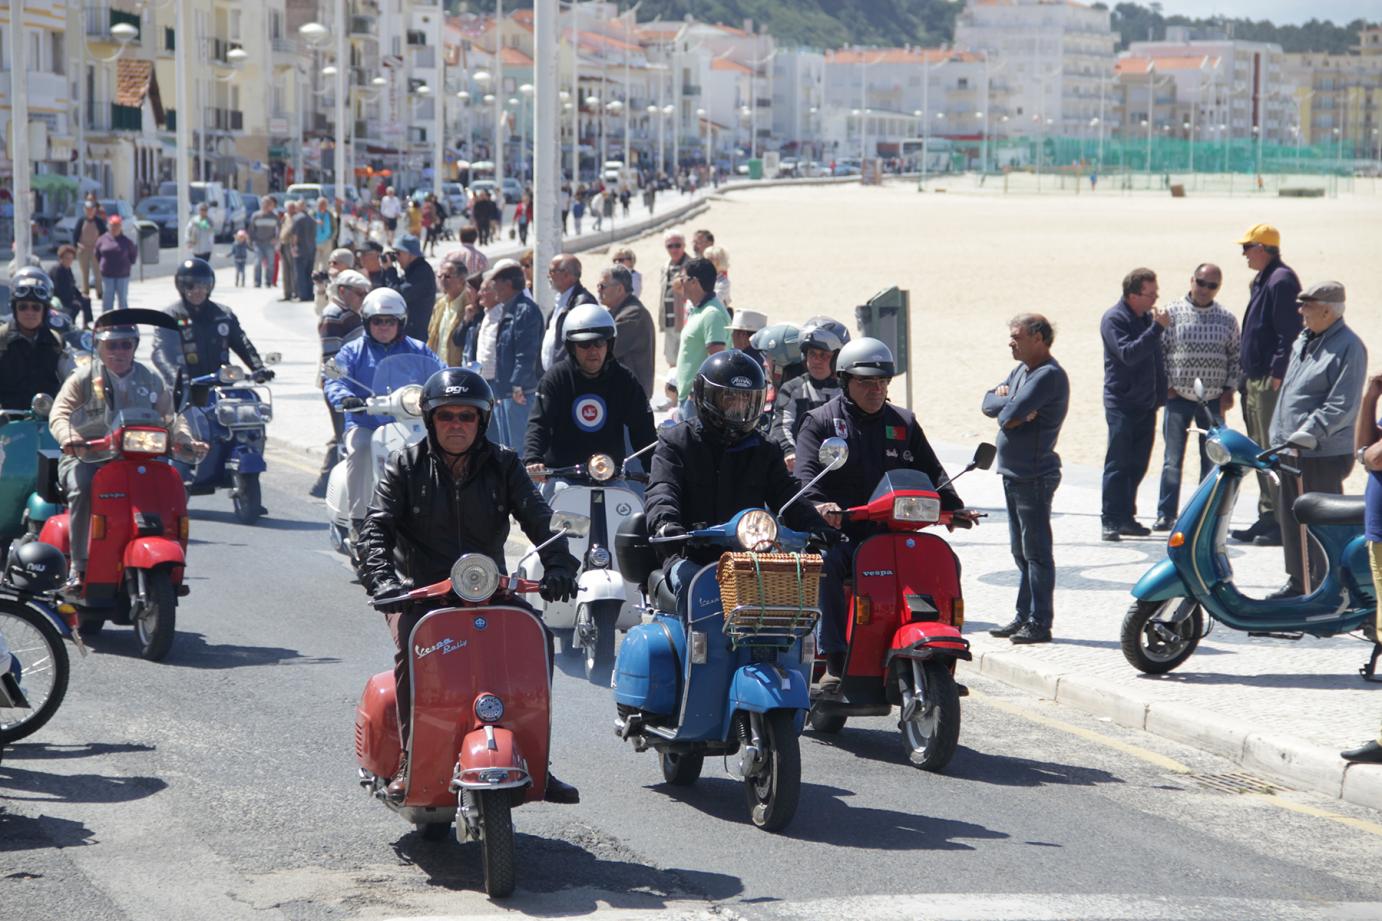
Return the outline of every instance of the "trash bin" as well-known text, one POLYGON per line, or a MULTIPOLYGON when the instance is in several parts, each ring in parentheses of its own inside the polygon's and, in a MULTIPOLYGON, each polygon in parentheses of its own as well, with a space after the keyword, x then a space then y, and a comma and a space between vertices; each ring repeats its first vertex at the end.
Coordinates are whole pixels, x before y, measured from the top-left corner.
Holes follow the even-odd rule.
POLYGON ((139 260, 140 264, 156 265, 160 258, 160 231, 158 225, 151 223, 141 223, 138 228, 139 238, 139 260))
POLYGON ((762 158, 752 158, 747 161, 748 175, 751 180, 762 180, 764 171, 762 158))

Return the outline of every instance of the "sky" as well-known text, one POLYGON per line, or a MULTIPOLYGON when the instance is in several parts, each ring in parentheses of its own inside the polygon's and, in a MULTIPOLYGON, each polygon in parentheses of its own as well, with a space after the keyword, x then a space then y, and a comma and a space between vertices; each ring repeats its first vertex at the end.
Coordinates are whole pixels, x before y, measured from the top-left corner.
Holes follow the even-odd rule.
MULTIPOLYGON (((1202 17, 1221 15, 1233 18, 1267 19, 1279 24, 1299 24, 1313 18, 1333 21, 1337 24, 1345 24, 1357 18, 1364 18, 1374 21, 1382 20, 1382 6, 1374 0, 1161 0, 1162 13, 1202 17)), ((1150 0, 1139 0, 1145 6, 1150 5, 1150 0)))

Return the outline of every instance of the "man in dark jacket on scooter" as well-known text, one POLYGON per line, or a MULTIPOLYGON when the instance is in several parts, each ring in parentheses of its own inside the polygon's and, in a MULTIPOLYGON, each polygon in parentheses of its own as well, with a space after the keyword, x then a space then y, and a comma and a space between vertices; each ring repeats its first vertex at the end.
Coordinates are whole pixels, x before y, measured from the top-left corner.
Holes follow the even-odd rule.
MULTIPOLYGON (((448 368, 435 373, 424 386, 421 405, 428 438, 392 455, 379 481, 360 535, 359 579, 372 597, 385 597, 447 579, 454 562, 466 553, 481 553, 493 559, 501 572, 507 572, 504 550, 511 515, 534 545, 550 539, 552 510, 540 496, 515 453, 484 437, 494 409, 494 394, 480 375, 466 369, 448 368)), ((387 791, 397 801, 406 796, 411 723, 411 694, 407 644, 413 628, 430 609, 417 605, 405 605, 386 614, 395 643, 395 673, 399 727, 404 759, 387 791)), ((575 595, 577 566, 564 538, 547 545, 540 554, 545 573, 539 590, 544 600, 567 599, 575 595)), ((546 799, 561 803, 578 803, 579 791, 549 774, 546 799)), ((520 598, 510 603, 526 605, 520 598)))
POLYGON ((563 467, 586 462, 594 454, 606 454, 621 466, 626 454, 625 428, 635 451, 653 443, 657 436, 646 393, 631 371, 612 357, 617 330, 615 321, 607 309, 596 305, 582 304, 569 311, 564 324, 565 349, 570 360, 555 362, 540 381, 526 433, 524 456, 532 473, 547 467, 563 467))
MULTIPOLYGON (((797 435, 795 473, 802 486, 810 482, 823 468, 818 456, 821 444, 830 437, 844 438, 850 451, 845 465, 827 474, 805 495, 830 525, 841 527, 841 510, 866 503, 887 470, 912 468, 926 474, 937 487, 949 478, 912 413, 887 402, 887 388, 896 368, 889 348, 878 339, 862 338, 845 345, 838 354, 836 368, 843 392, 808 414, 797 435)), ((838 692, 846 655, 844 581, 851 576, 854 544, 880 530, 877 524, 855 523, 842 526, 853 543, 836 546, 826 554, 820 592, 822 615, 820 649, 827 659, 827 669, 814 692, 828 696, 838 692)), ((951 486, 938 489, 943 510, 962 510, 963 503, 951 486)), ((957 516, 958 520, 973 521, 972 516, 957 516)))
POLYGON ((268 368, 244 332, 235 314, 227 308, 210 300, 215 284, 215 275, 209 263, 195 257, 183 260, 174 276, 180 301, 164 310, 179 322, 179 331, 157 329, 152 360, 169 388, 175 387, 179 370, 188 378, 216 373, 223 364, 229 363, 232 351, 247 365, 255 382, 264 383, 273 379, 274 371, 268 368))
MULTIPOLYGON (((766 507, 775 514, 800 489, 787 471, 780 448, 756 431, 768 389, 762 365, 738 350, 724 350, 708 357, 697 372, 692 389, 698 417, 663 432, 654 451, 645 502, 649 535, 674 538, 694 529, 723 523, 742 509, 766 507)), ((694 542, 658 544, 666 555, 664 567, 668 583, 682 606, 686 586, 701 567, 718 559, 721 548, 697 547, 694 542)), ((824 532, 827 524, 805 498, 786 509, 782 521, 793 530, 824 532)))
POLYGON ((40 393, 55 396, 63 382, 62 363, 64 344, 58 332, 51 328, 49 319, 52 284, 48 276, 37 269, 24 269, 11 282, 11 319, 0 325, 0 408, 28 410, 35 395, 40 393))

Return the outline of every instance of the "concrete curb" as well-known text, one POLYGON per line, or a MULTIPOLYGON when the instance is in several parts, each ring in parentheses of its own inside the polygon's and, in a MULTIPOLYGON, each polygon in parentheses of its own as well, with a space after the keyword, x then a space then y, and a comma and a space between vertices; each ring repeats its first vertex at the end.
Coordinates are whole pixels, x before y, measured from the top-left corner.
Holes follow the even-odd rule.
POLYGON ((1013 653, 984 652, 971 666, 982 674, 1031 693, 1135 729, 1146 731, 1229 759, 1253 771, 1272 776, 1300 789, 1321 793, 1361 806, 1382 811, 1382 766, 1349 764, 1338 757, 1337 752, 1299 739, 1260 732, 1253 726, 1179 704, 1159 703, 1120 685, 1028 661, 1013 653))

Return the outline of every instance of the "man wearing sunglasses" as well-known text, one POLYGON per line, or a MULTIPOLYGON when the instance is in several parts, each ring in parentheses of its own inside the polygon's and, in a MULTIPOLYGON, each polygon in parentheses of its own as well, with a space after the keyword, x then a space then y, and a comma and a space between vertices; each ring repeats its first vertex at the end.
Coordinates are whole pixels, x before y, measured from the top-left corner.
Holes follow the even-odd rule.
POLYGON ((49 316, 52 285, 45 273, 37 269, 26 269, 18 273, 11 283, 11 319, 0 326, 0 409, 28 409, 34 397, 40 393, 55 396, 62 383, 60 365, 63 357, 64 345, 60 335, 50 327, 49 316))
POLYGON ((214 272, 206 261, 194 257, 182 261, 175 275, 175 286, 179 294, 179 301, 164 310, 180 324, 177 330, 159 328, 155 334, 153 363, 169 387, 173 387, 181 370, 185 379, 215 373, 221 366, 229 363, 232 351, 247 365, 255 382, 263 383, 273 379, 275 373, 266 367, 261 357, 244 332, 234 312, 210 299, 216 281, 214 272))
MULTIPOLYGON (((1269 429, 1294 343, 1302 328, 1296 300, 1301 291, 1299 277, 1281 260, 1279 231, 1274 226, 1259 224, 1249 229, 1238 242, 1247 266, 1256 273, 1250 287, 1250 298, 1243 318, 1240 356, 1244 420, 1247 435, 1264 448, 1268 447, 1269 429)), ((1259 473, 1258 521, 1248 528, 1229 532, 1235 540, 1269 546, 1280 546, 1281 536, 1276 514, 1277 487, 1267 473, 1259 473)))
POLYGON ((675 231, 668 231, 664 236, 664 246, 670 258, 663 270, 661 297, 662 308, 659 315, 659 327, 663 335, 664 360, 670 365, 675 365, 679 342, 679 333, 684 321, 685 296, 681 284, 682 270, 688 258, 684 235, 675 231))
MULTIPOLYGON (((1178 516, 1182 469, 1188 431, 1192 423, 1205 430, 1220 424, 1232 405, 1239 375, 1240 337, 1237 319, 1214 299, 1223 281, 1220 267, 1206 262, 1193 271, 1188 293, 1168 306, 1169 323, 1162 338, 1169 383, 1168 397, 1163 417, 1164 462, 1154 531, 1169 531, 1178 516), (1202 407, 1195 395, 1195 381, 1203 383, 1206 401, 1202 407)), ((1200 481, 1213 469, 1204 451, 1205 437, 1199 436, 1200 481)))

